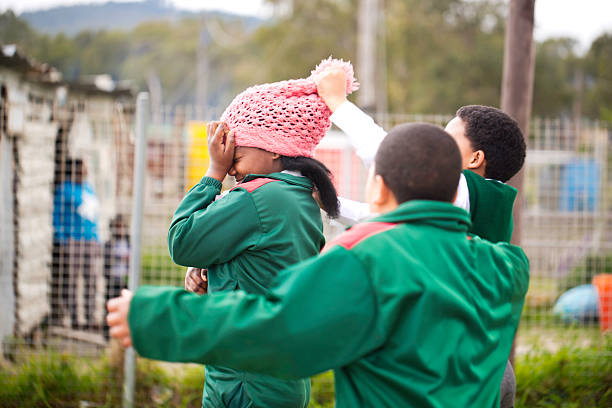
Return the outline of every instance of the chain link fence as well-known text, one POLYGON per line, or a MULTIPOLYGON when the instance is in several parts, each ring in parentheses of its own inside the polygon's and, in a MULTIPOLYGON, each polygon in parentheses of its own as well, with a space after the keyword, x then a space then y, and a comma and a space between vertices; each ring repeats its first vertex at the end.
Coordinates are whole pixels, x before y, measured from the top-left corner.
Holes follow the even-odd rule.
MULTIPOLYGON (((55 96, 40 88, 15 101, 3 93, 0 129, 0 291, 0 333, 3 351, 0 389, 5 389, 1 406, 120 406, 123 389, 123 352, 110 341, 104 322, 104 302, 128 285, 128 273, 134 245, 131 233, 135 139, 135 105, 128 99, 122 100, 115 95, 76 93, 59 105, 55 96), (44 374, 44 387, 32 378, 44 374)), ((611 323, 611 286, 605 274, 612 274, 612 131, 601 122, 533 119, 531 125, 523 191, 522 244, 531 261, 531 282, 516 343, 517 356, 569 346, 585 347, 603 341, 602 327, 611 323)), ((183 286, 185 271, 169 259, 166 237, 172 214, 186 191, 202 177, 208 164, 204 121, 217 118, 221 112, 181 106, 154 108, 146 125, 146 151, 141 240, 141 284, 183 286)), ((199 406, 203 376, 202 366, 156 363, 138 359, 134 400, 136 406, 199 406)), ((333 128, 318 148, 315 156, 330 168, 340 195, 363 202, 367 172, 341 132, 333 128)), ((377 115, 376 119, 386 130, 399 123, 419 121, 444 125, 452 116, 377 115)), ((333 377, 328 373, 314 379, 312 406, 319 406, 333 399, 333 377)), ((326 233, 329 238, 343 229, 326 220, 326 233)), ((229 188, 233 182, 228 179, 223 188, 229 188)), ((612 357, 603 350, 601 358, 612 357)))

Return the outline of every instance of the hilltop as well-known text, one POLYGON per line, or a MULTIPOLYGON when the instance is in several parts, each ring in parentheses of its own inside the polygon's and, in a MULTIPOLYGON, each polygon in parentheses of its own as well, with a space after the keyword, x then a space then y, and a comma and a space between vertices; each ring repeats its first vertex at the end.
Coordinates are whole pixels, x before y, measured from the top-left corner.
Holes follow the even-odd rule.
POLYGON ((64 33, 71 36, 83 31, 112 30, 116 29, 128 31, 147 21, 177 21, 187 17, 193 17, 204 14, 224 18, 238 18, 242 20, 245 26, 253 28, 259 25, 261 20, 255 17, 239 16, 221 12, 193 12, 179 9, 164 0, 146 0, 140 2, 136 1, 128 2, 110 2, 98 4, 84 4, 68 6, 62 6, 41 10, 25 12, 18 16, 26 21, 39 32, 50 34, 64 33))

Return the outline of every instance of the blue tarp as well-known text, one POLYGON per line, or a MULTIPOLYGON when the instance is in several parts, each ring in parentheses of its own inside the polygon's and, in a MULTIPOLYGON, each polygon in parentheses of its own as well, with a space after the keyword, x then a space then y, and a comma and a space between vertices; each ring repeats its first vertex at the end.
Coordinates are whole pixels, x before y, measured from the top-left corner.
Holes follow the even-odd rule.
POLYGON ((599 204, 601 175, 600 166, 593 160, 587 160, 583 159, 573 161, 563 166, 561 172, 561 183, 559 195, 559 210, 576 212, 593 211, 597 210, 599 204))

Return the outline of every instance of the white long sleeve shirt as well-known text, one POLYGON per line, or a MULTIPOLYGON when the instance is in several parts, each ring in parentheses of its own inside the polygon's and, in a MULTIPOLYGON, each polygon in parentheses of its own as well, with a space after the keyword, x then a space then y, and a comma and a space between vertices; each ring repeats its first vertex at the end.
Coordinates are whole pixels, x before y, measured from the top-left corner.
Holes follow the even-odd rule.
MULTIPOLYGON (((375 123, 373 119, 351 102, 346 101, 337 108, 330 118, 332 122, 342 130, 348 137, 351 145, 366 167, 370 167, 374 163, 374 159, 379 146, 386 135, 386 131, 375 123)), ((350 226, 372 215, 368 204, 340 197, 340 216, 337 220, 345 225, 350 226)), ((461 173, 456 198, 453 204, 470 212, 469 192, 465 176, 461 173)))

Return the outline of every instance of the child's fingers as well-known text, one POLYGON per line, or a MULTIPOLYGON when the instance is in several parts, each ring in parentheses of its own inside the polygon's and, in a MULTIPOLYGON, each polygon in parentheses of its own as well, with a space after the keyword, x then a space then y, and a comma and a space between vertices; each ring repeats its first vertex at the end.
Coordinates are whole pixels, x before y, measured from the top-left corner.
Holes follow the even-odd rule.
POLYGON ((212 146, 217 148, 223 144, 223 122, 212 122, 207 126, 208 136, 209 137, 208 142, 209 146, 212 146))
POLYGON ((225 152, 229 154, 231 152, 233 156, 233 152, 235 147, 235 131, 231 129, 227 135, 225 146, 225 152))
POLYGON ((120 315, 119 313, 113 312, 107 315, 106 319, 109 326, 115 326, 119 324, 121 320, 120 315))
POLYGON ((192 292, 194 291, 194 284, 192 280, 188 276, 185 281, 185 290, 192 292))
POLYGON ((197 284, 194 280, 192 276, 188 276, 186 279, 186 289, 192 291, 193 291, 197 284))
POLYGON ((198 292, 201 288, 201 284, 198 282, 192 279, 190 279, 188 283, 188 288, 186 289, 192 292, 198 292))
POLYGON ((225 131, 223 124, 224 123, 219 123, 219 124, 216 128, 214 136, 215 140, 216 143, 223 144, 223 138, 225 131))
POLYGON ((132 344, 131 337, 128 326, 116 326, 110 328, 109 333, 111 337, 115 338, 120 341, 123 347, 130 347, 132 344))
POLYGON ((186 290, 197 294, 203 294, 207 292, 207 283, 201 279, 200 275, 192 274, 186 278, 185 287, 186 290))
POLYGON ((127 328, 124 326, 111 326, 109 332, 110 335, 115 338, 120 338, 125 337, 128 333, 127 328))
POLYGON ((212 136, 210 137, 214 136, 216 130, 220 123, 221 122, 214 121, 207 123, 207 135, 212 136))
POLYGON ((111 313, 117 310, 118 310, 120 302, 121 297, 115 297, 117 298, 113 298, 108 301, 106 306, 109 313, 111 313))
POLYGON ((128 336, 123 338, 122 343, 123 347, 126 348, 131 347, 132 345, 131 337, 128 336))

